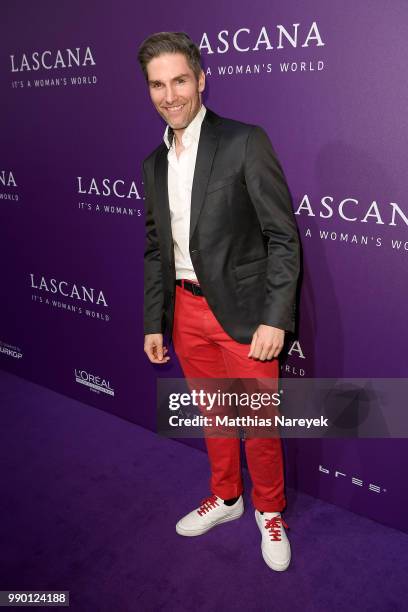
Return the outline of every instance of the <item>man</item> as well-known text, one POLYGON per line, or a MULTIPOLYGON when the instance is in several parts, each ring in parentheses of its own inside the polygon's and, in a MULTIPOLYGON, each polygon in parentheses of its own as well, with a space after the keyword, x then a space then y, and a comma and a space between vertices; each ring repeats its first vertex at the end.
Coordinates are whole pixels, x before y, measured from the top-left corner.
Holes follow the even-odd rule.
MULTIPOLYGON (((278 356, 283 346, 285 331, 294 331, 296 286, 299 270, 299 243, 288 187, 281 167, 267 135, 261 127, 221 117, 202 104, 201 97, 205 87, 205 75, 201 67, 199 49, 185 33, 163 32, 152 35, 141 44, 138 56, 154 107, 167 124, 162 143, 142 162, 146 199, 146 229, 144 315, 145 351, 152 364, 164 364, 170 359, 162 336, 167 333, 187 378, 261 378, 278 379, 278 356)), ((277 571, 285 570, 290 562, 291 550, 281 513, 285 504, 281 438, 247 438, 244 445, 253 486, 252 495, 256 520, 262 535, 262 555, 268 566, 277 571)), ((211 473, 211 495, 176 524, 179 535, 196 536, 221 523, 237 519, 243 514, 242 483, 240 468, 240 439, 206 437, 211 473)))

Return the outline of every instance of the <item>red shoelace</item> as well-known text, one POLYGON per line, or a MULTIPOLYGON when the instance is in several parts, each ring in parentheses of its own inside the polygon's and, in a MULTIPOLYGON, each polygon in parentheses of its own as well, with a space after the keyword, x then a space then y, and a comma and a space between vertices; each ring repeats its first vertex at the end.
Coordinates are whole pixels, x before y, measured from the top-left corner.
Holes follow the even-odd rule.
POLYGON ((270 534, 271 540, 277 541, 281 541, 281 527, 282 523, 286 528, 289 528, 285 521, 281 516, 278 515, 270 519, 265 519, 265 528, 269 530, 270 534))
POLYGON ((211 495, 201 501, 199 510, 197 510, 197 513, 201 516, 207 512, 211 509, 214 508, 219 505, 218 503, 217 496, 215 495, 211 495))

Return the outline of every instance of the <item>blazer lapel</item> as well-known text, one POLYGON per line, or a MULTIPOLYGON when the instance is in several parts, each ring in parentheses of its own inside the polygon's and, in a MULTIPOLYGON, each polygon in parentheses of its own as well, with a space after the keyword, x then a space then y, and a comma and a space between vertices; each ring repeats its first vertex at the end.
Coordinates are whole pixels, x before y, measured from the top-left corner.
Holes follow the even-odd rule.
MULTIPOLYGON (((192 238, 205 197, 206 189, 210 177, 214 156, 219 142, 219 132, 216 128, 221 118, 207 107, 201 127, 192 187, 189 238, 192 238)), ((171 229, 171 222, 168 192, 168 173, 167 146, 163 143, 156 156, 155 169, 155 188, 158 205, 158 213, 162 221, 164 230, 163 235, 168 243, 167 247, 173 249, 173 243, 171 229)))
POLYGON ((161 220, 161 224, 164 231, 162 235, 166 240, 166 247, 169 253, 170 259, 172 259, 173 240, 172 239, 170 210, 168 194, 168 173, 167 146, 163 143, 162 147, 159 151, 156 157, 155 168, 155 191, 157 202, 157 214, 161 220))
POLYGON ((194 174, 192 188, 189 237, 191 241, 205 197, 207 185, 210 177, 214 156, 218 145, 219 137, 219 131, 215 126, 219 123, 220 119, 214 112, 207 108, 201 127, 194 174))

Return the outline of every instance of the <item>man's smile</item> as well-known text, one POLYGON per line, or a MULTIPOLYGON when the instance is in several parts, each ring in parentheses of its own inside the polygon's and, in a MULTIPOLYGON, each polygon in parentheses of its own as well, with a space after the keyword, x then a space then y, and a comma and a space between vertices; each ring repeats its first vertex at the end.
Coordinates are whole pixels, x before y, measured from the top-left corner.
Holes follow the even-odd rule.
POLYGON ((184 108, 185 104, 181 104, 183 105, 165 107, 165 109, 169 114, 173 115, 178 113, 184 108))

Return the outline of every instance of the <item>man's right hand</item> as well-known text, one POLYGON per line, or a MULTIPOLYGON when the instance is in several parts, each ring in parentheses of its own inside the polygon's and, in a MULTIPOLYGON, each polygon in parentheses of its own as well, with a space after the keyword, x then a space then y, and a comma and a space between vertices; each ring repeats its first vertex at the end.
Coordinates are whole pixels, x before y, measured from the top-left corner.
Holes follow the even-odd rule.
POLYGON ((166 356, 167 348, 163 346, 163 334, 159 333, 153 334, 146 334, 144 342, 144 350, 147 356, 152 363, 162 364, 167 362, 170 358, 170 356, 166 356))

